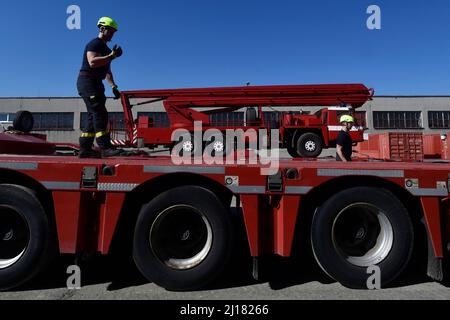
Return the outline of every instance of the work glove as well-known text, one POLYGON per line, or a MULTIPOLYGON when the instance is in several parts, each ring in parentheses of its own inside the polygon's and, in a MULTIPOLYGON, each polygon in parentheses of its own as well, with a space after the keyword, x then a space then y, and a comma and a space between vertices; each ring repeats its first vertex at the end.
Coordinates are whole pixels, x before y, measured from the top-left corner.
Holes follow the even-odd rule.
POLYGON ((122 56, 123 52, 122 48, 120 46, 116 45, 115 44, 112 50, 112 51, 109 56, 112 59, 110 60, 114 60, 114 59, 119 57, 122 56))
POLYGON ((116 85, 112 87, 112 91, 114 95, 114 100, 117 100, 121 98, 121 94, 119 90, 117 85, 116 85))

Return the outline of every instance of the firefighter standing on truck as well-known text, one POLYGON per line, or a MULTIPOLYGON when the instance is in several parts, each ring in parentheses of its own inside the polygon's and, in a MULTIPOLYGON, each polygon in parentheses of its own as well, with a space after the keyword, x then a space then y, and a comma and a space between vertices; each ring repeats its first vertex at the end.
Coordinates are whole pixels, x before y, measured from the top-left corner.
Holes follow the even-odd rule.
POLYGON ((340 119, 340 123, 342 124, 342 128, 338 135, 336 142, 336 160, 346 162, 351 161, 353 142, 349 132, 353 126, 354 122, 354 118, 349 115, 343 115, 340 119))
POLYGON ((79 94, 83 99, 86 105, 88 113, 88 119, 86 127, 84 128, 80 138, 80 158, 91 158, 108 157, 121 155, 123 151, 112 147, 111 142, 110 134, 107 130, 108 124, 108 113, 105 104, 106 103, 105 90, 102 80, 106 79, 112 89, 115 99, 120 99, 120 94, 118 87, 115 83, 111 69, 111 62, 122 55, 122 48, 115 45, 112 50, 106 44, 111 41, 116 31, 118 31, 118 24, 112 19, 108 17, 103 17, 98 21, 98 25, 100 32, 98 37, 88 43, 84 51, 83 60, 77 83, 77 87, 79 94), (101 150, 101 154, 93 150, 93 145, 95 138, 101 150))

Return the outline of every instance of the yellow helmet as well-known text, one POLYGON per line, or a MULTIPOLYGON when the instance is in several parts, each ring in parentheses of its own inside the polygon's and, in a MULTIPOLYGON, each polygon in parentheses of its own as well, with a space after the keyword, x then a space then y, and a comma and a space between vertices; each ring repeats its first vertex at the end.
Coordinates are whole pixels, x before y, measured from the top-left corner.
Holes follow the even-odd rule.
POLYGON ((104 17, 100 18, 97 24, 98 27, 105 26, 110 27, 116 30, 117 32, 118 28, 118 25, 116 21, 109 17, 104 17))
POLYGON ((354 118, 352 116, 348 115, 343 115, 342 117, 341 115, 340 122, 340 123, 347 122, 354 122, 354 118))

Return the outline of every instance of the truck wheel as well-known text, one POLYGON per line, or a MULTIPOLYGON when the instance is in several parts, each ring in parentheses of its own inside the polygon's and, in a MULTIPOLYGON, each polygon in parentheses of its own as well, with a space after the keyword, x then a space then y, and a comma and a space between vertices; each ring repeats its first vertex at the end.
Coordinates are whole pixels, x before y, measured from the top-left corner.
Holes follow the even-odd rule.
POLYGON ((193 156, 195 151, 195 147, 194 140, 192 137, 191 140, 184 141, 182 145, 181 155, 188 154, 193 156))
POLYGON ((182 186, 162 193, 143 207, 138 217, 135 229, 133 252, 134 261, 141 272, 147 279, 169 290, 193 290, 204 286, 215 279, 224 268, 230 256, 232 245, 232 233, 229 215, 215 194, 208 190, 197 186, 182 186))
POLYGON ((0 290, 7 290, 19 286, 32 278, 40 271, 44 268, 51 256, 51 244, 52 238, 48 218, 42 206, 39 201, 31 190, 24 187, 12 185, 0 185, 0 290))
POLYGON ((202 143, 199 144, 196 140, 195 142, 194 136, 192 135, 190 140, 185 140, 181 138, 180 138, 178 142, 171 146, 170 150, 170 154, 172 155, 172 151, 175 146, 176 145, 181 144, 179 150, 177 157, 178 156, 183 157, 181 156, 187 155, 193 157, 194 157, 198 149, 202 149, 203 154, 202 143))
POLYGON ((225 138, 224 141, 217 140, 213 140, 209 142, 207 142, 207 146, 211 152, 211 156, 215 157, 216 156, 226 156, 229 152, 230 154, 230 148, 227 148, 227 144, 225 138))
POLYGON ((396 278, 406 267, 412 253, 414 237, 412 223, 407 211, 400 201, 391 192, 379 188, 363 187, 358 187, 339 192, 324 203, 315 214, 313 218, 311 232, 311 241, 314 255, 318 263, 327 274, 345 286, 352 288, 368 288, 368 279, 374 273, 367 268, 377 265, 380 269, 380 285, 384 286, 396 278))
POLYGON ((296 150, 299 155, 303 157, 315 158, 315 157, 319 156, 322 151, 323 147, 322 139, 316 134, 314 133, 304 133, 298 138, 296 146, 297 146, 297 150, 296 150))

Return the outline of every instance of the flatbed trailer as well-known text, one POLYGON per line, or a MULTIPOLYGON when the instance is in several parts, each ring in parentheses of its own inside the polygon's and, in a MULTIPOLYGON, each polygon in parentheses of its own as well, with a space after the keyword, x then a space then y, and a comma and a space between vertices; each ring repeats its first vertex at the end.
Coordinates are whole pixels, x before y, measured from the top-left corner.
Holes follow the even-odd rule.
POLYGON ((79 159, 74 156, 23 155, 0 154, 0 289, 6 290, 26 282, 39 273, 56 254, 110 253, 113 247, 130 248, 137 267, 148 280, 171 290, 189 290, 201 287, 214 280, 226 267, 237 239, 234 233, 230 210, 233 202, 240 206, 250 252, 257 266, 257 258, 267 255, 292 256, 297 254, 301 243, 312 248, 316 261, 327 274, 344 285, 353 288, 367 288, 368 267, 379 266, 382 287, 397 278, 407 266, 413 253, 421 246, 428 248, 428 274, 434 279, 441 280, 444 273, 443 262, 448 253, 450 240, 450 206, 449 197, 450 163, 396 162, 372 162, 363 160, 345 163, 324 159, 280 159, 278 175, 262 176, 260 164, 191 165, 174 165, 170 157, 158 156, 99 159, 79 159))

